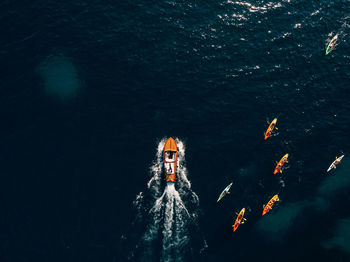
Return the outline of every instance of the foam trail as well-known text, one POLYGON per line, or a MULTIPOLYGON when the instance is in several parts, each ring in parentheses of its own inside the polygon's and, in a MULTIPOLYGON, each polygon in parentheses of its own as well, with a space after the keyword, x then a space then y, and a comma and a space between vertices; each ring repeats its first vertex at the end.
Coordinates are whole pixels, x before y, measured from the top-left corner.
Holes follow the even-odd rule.
POLYGON ((159 197, 161 191, 162 171, 162 154, 163 150, 166 140, 164 137, 159 143, 157 148, 156 159, 150 168, 150 171, 152 175, 151 179, 148 181, 147 186, 152 192, 151 192, 155 198, 159 197))
POLYGON ((184 205, 179 194, 175 189, 174 185, 168 185, 165 190, 168 199, 165 209, 164 215, 165 215, 163 232, 162 251, 162 255, 163 261, 172 261, 172 258, 180 258, 177 260, 181 261, 180 257, 181 253, 181 247, 187 244, 189 236, 187 235, 186 228, 186 221, 190 216, 188 211, 184 205))
POLYGON ((142 219, 142 209, 144 198, 143 192, 140 192, 136 197, 136 198, 133 202, 133 206, 136 208, 137 212, 135 220, 133 223, 134 225, 137 222, 142 219))
MULTIPOLYGON (((197 208, 199 204, 199 198, 195 192, 191 190, 191 184, 187 177, 188 172, 185 163, 185 146, 183 142, 180 139, 176 138, 175 140, 177 144, 178 148, 179 162, 177 174, 178 178, 177 184, 176 185, 181 196, 183 196, 189 202, 197 208)), ((192 213, 193 218, 197 216, 196 212, 192 213)))
POLYGON ((185 147, 182 141, 180 141, 177 137, 175 140, 177 144, 178 148, 178 156, 179 160, 178 171, 178 184, 180 189, 184 188, 189 189, 191 188, 191 184, 187 177, 187 170, 185 166, 185 147))
POLYGON ((196 226, 198 230, 198 222, 196 221, 199 203, 199 198, 191 189, 191 184, 187 177, 188 173, 185 163, 185 148, 184 143, 179 139, 175 138, 178 148, 178 157, 177 178, 176 183, 168 183, 165 187, 162 182, 164 179, 162 156, 164 146, 166 139, 162 139, 159 143, 157 149, 156 157, 150 168, 151 177, 147 184, 148 192, 144 195, 141 191, 134 202, 134 206, 140 213, 144 213, 144 223, 146 220, 145 230, 142 235, 139 242, 136 246, 141 248, 141 261, 159 261, 169 262, 173 261, 180 262, 185 260, 184 254, 190 241, 190 227, 196 226))

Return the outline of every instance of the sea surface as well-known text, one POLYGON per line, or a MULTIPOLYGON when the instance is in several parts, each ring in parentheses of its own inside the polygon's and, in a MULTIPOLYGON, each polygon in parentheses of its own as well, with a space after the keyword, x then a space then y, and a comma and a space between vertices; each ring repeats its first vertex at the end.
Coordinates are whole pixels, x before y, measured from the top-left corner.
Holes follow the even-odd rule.
POLYGON ((160 261, 164 262, 211 261, 324 261, 341 262, 350 261, 350 36, 350 2, 343 0, 258 0, 252 1, 216 0, 183 0, 57 1, 47 0, 17 1, 3 0, 0 4, 0 80, 0 262, 89 262, 160 261), (167 137, 175 138, 179 148, 178 181, 173 185, 165 186, 162 162, 162 150, 167 137), (274 164, 287 152, 290 158, 282 174, 273 175, 274 164), (233 234, 232 227, 236 214, 246 207, 246 221, 233 234), (261 216, 263 206, 276 193, 281 199, 266 216, 261 216), (267 141, 262 138, 269 122, 278 117, 277 129, 267 141), (328 42, 337 33, 339 37, 337 48, 327 56, 323 55, 328 42), (346 155, 338 168, 327 173, 329 163, 342 154, 346 155), (232 181, 231 193, 216 204, 220 192, 232 181))

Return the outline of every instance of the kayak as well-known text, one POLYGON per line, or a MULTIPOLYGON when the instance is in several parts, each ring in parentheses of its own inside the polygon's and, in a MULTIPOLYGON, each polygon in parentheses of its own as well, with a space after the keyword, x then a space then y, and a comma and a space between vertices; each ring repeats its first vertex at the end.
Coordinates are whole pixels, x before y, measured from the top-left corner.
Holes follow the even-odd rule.
POLYGON ((290 155, 286 154, 282 157, 282 158, 277 164, 275 168, 274 173, 275 174, 279 172, 283 173, 282 172, 282 170, 281 169, 283 165, 287 162, 288 162, 288 156, 290 155))
POLYGON ((336 43, 338 39, 338 34, 336 34, 331 40, 327 46, 326 50, 325 55, 329 55, 328 54, 335 49, 336 43))
POLYGON ((262 214, 262 216, 263 216, 272 209, 272 207, 275 203, 276 202, 280 200, 278 196, 279 195, 274 195, 264 207, 262 214))
POLYGON ((230 193, 229 191, 233 183, 230 183, 221 193, 217 201, 218 203, 225 195, 230 193))
POLYGON ((175 141, 171 136, 165 143, 163 151, 163 156, 165 173, 166 177, 165 178, 166 182, 170 182, 174 183, 176 179, 176 172, 178 155, 178 151, 177 146, 175 141))
POLYGON ((235 221, 234 225, 232 225, 233 229, 233 232, 235 232, 239 226, 240 224, 244 224, 244 222, 246 219, 244 218, 245 208, 243 208, 239 213, 237 216, 236 220, 235 221))
POLYGON ((338 165, 343 158, 345 156, 343 155, 337 158, 335 159, 337 160, 334 160, 327 170, 327 172, 328 172, 334 168, 335 170, 337 163, 338 165))
POLYGON ((265 133, 264 139, 267 140, 267 139, 271 134, 273 130, 274 129, 277 122, 277 118, 275 118, 270 124, 265 133))

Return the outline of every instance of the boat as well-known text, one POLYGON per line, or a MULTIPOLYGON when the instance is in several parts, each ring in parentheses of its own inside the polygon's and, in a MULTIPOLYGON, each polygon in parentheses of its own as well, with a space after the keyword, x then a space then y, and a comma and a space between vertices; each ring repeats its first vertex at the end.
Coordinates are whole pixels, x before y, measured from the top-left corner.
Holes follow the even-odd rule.
POLYGON ((326 50, 325 55, 329 55, 328 54, 335 49, 336 43, 338 39, 338 34, 336 34, 331 40, 327 46, 326 50))
POLYGON ((279 195, 274 195, 264 207, 262 214, 262 216, 263 216, 272 209, 272 207, 275 203, 276 202, 280 200, 278 196, 279 195))
POLYGON ((165 143, 163 151, 163 158, 165 173, 165 178, 166 182, 170 182, 174 183, 176 179, 176 172, 178 156, 178 149, 175 141, 171 136, 165 143))
POLYGON ((287 162, 288 162, 288 155, 289 157, 288 153, 286 154, 282 157, 282 158, 277 164, 274 170, 274 174, 279 173, 277 172, 281 172, 282 174, 282 170, 281 169, 283 165, 287 162))
POLYGON ((229 191, 233 183, 230 183, 221 193, 217 201, 218 203, 225 195, 230 193, 229 191))
POLYGON ((269 125, 269 126, 266 131, 265 133, 264 140, 268 140, 267 139, 271 134, 273 130, 274 129, 277 122, 277 118, 275 118, 269 125))
POLYGON ((244 217, 245 212, 245 208, 243 208, 239 213, 238 215, 237 213, 237 217, 235 221, 234 225, 232 225, 233 229, 233 232, 235 232, 239 226, 240 224, 244 224, 244 220, 245 222, 246 220, 244 217))
POLYGON ((335 169, 337 164, 339 164, 343 158, 345 156, 343 155, 337 158, 336 156, 336 158, 332 163, 327 170, 327 172, 328 172, 334 168, 335 169))

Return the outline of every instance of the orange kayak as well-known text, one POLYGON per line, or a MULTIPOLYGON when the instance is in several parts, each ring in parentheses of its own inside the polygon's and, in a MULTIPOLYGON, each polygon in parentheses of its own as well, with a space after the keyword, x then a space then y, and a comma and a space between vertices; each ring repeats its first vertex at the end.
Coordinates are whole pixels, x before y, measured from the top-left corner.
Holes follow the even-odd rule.
POLYGON ((271 134, 273 130, 274 129, 277 122, 277 118, 275 118, 270 124, 265 133, 265 135, 264 139, 266 140, 271 134))
POLYGON ((165 143, 163 151, 163 158, 165 171, 166 177, 166 182, 175 182, 176 178, 176 172, 178 155, 178 151, 176 143, 174 139, 170 137, 165 143))
POLYGON ((275 203, 275 202, 279 201, 279 199, 278 195, 274 195, 265 206, 263 210, 262 215, 263 216, 272 209, 272 207, 275 203))
POLYGON ((244 218, 245 208, 243 208, 239 213, 235 221, 234 225, 232 225, 233 229, 233 232, 235 232, 239 226, 240 224, 244 224, 244 222, 246 219, 244 218))
POLYGON ((288 162, 288 156, 290 155, 286 154, 282 157, 282 158, 277 164, 275 168, 274 173, 275 174, 279 172, 283 173, 282 172, 281 169, 283 165, 287 162, 288 162))

